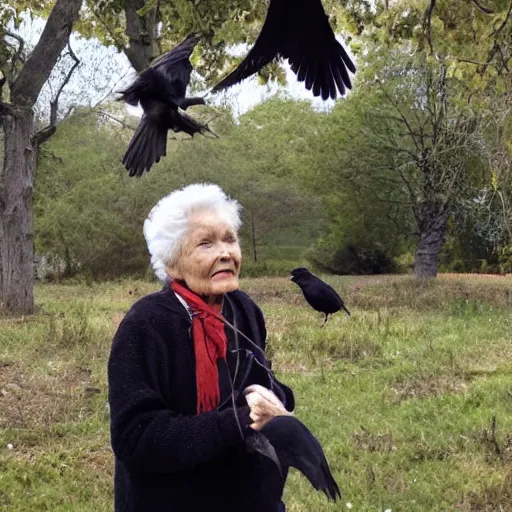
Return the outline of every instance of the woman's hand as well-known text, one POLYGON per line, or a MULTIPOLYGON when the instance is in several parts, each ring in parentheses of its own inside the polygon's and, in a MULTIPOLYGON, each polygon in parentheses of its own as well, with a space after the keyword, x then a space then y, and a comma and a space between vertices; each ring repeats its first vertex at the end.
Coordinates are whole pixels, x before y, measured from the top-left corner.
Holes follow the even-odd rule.
POLYGON ((291 413, 285 409, 283 404, 272 391, 259 385, 255 384, 247 387, 244 391, 244 395, 249 406, 250 410, 250 417, 253 422, 250 426, 255 430, 260 430, 268 421, 277 416, 286 415, 290 415, 291 413))

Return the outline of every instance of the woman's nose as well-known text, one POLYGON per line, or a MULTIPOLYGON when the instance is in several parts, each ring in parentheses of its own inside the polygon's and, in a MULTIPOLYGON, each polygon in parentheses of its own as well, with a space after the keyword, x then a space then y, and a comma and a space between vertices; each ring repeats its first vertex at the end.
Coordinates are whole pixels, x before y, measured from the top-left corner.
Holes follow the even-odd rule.
POLYGON ((221 259, 226 260, 227 260, 231 259, 231 253, 230 253, 228 244, 221 243, 219 249, 219 255, 221 259))

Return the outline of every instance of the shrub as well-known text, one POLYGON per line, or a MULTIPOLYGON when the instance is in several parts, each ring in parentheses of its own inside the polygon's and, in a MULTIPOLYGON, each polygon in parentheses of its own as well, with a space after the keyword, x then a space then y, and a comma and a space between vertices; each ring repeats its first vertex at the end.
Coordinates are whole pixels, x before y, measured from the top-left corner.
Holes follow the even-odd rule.
POLYGON ((370 274, 377 274, 392 273, 397 271, 397 266, 391 257, 386 254, 385 251, 377 247, 373 247, 369 248, 352 244, 345 244, 334 252, 329 259, 329 252, 324 249, 310 251, 310 257, 315 266, 321 270, 337 274, 365 275, 370 274))
POLYGON ((275 277, 279 276, 281 277, 285 277, 290 275, 291 270, 299 266, 305 266, 306 264, 300 261, 284 260, 268 260, 256 263, 252 262, 244 262, 242 266, 241 277, 262 277, 266 276, 275 277))

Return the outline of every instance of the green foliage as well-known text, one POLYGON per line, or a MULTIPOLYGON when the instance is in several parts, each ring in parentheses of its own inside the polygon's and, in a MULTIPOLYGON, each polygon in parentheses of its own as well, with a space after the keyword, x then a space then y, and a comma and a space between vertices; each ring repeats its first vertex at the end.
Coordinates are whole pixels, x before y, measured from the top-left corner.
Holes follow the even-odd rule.
MULTIPOLYGON (((147 178, 155 193, 141 200, 141 190, 127 188, 127 198, 133 193, 147 206, 156 196, 156 190, 206 178, 216 181, 243 202, 245 209, 243 241, 255 260, 272 246, 276 237, 286 244, 307 247, 319 240, 311 257, 328 268, 352 246, 365 262, 364 268, 375 268, 375 259, 390 262, 400 254, 411 250, 422 228, 425 206, 448 201, 457 216, 492 180, 499 199, 507 198, 510 165, 502 149, 510 145, 510 131, 502 130, 509 122, 509 116, 496 100, 510 92, 508 65, 511 30, 509 3, 503 0, 494 0, 484 3, 449 0, 400 2, 354 0, 350 2, 323 1, 333 27, 343 32, 359 62, 355 90, 328 114, 315 114, 307 103, 276 100, 265 103, 241 119, 237 127, 228 115, 214 121, 222 140, 188 143, 171 148, 173 164, 165 160, 155 168, 171 180, 162 185, 158 176, 147 178), (449 114, 443 126, 431 128, 429 118, 441 103, 427 103, 427 109, 417 108, 429 83, 424 70, 431 75, 430 86, 441 76, 440 69, 446 70, 449 114), (494 133, 489 124, 477 134, 478 151, 468 143, 463 150, 456 150, 462 137, 449 136, 494 112, 504 112, 494 133), (428 154, 428 172, 416 163, 418 150, 410 130, 433 142, 435 129, 442 127, 441 142, 423 144, 428 154), (283 212, 276 223, 273 212, 279 205, 300 213, 297 218, 283 212), (489 144, 497 133, 503 133, 498 145, 489 144), (402 116, 412 127, 405 134, 402 116), (312 215, 303 215, 309 206, 312 215), (263 201, 268 208, 257 208, 263 201)), ((207 37, 194 53, 192 61, 208 86, 240 59, 227 56, 226 48, 236 43, 254 43, 266 14, 267 3, 251 0, 191 2, 187 0, 164 2, 146 1, 138 12, 141 35, 128 28, 129 3, 122 0, 88 1, 75 28, 86 37, 96 37, 126 53, 132 41, 153 37, 157 23, 161 23, 161 36, 155 36, 161 52, 167 50, 192 31, 201 30, 207 37)), ((122 248, 87 225, 105 226, 123 240, 123 248, 135 239, 135 221, 123 223, 125 204, 113 209, 117 213, 101 214, 104 204, 114 205, 110 197, 95 197, 88 211, 77 209, 89 186, 84 184, 57 204, 46 204, 47 220, 44 231, 39 229, 39 243, 62 260, 67 248, 81 243, 71 232, 64 237, 58 218, 73 217, 71 210, 82 212, 72 231, 96 239, 134 265, 130 271, 139 272, 146 255, 122 248)), ((83 246, 79 255, 64 256, 70 273, 75 261, 98 262, 93 274, 106 267, 101 256, 83 246)), ((35 12, 47 13, 52 2, 23 2, 1 12, 12 18, 29 6, 35 12)), ((118 187, 119 172, 99 174, 96 186, 105 191, 118 187)), ((484 253, 499 244, 481 235, 486 226, 481 222, 470 245, 479 245, 484 253)), ((283 80, 282 68, 275 63, 261 71, 259 78, 283 80)), ((498 222, 502 226, 509 222, 509 209, 498 222)), ((443 265, 450 265, 452 251, 446 251, 443 265)), ((457 234, 456 244, 463 246, 468 238, 457 234)), ((508 244, 508 234, 503 232, 499 243, 508 244)), ((107 248, 105 262, 113 255, 107 248)), ((92 158, 92 166, 101 165, 92 158)))
MULTIPOLYGON (((386 273, 401 268, 393 263, 398 256, 414 248, 414 219, 408 190, 397 171, 401 156, 393 154, 390 136, 376 120, 386 109, 380 90, 367 88, 351 95, 328 113, 314 112, 307 103, 276 98, 260 105, 235 122, 227 111, 214 111, 208 107, 196 109, 194 114, 204 121, 210 120, 220 139, 177 137, 168 141, 168 155, 140 180, 129 179, 120 161, 132 131, 93 113, 80 112, 65 122, 43 152, 36 196, 36 239, 38 252, 61 264, 61 275, 80 274, 92 277, 130 275, 145 276, 148 268, 148 257, 141 231, 142 222, 152 205, 168 191, 190 182, 209 181, 218 183, 243 204, 242 241, 246 263, 256 260, 247 270, 248 275, 288 273, 292 266, 287 262, 308 260, 319 268, 338 273, 386 273)), ((466 250, 477 243, 485 252, 490 249, 485 239, 478 242, 476 232, 458 230, 449 235, 449 248, 455 244, 466 249, 465 257, 447 248, 442 257, 442 268, 450 270, 450 261, 475 258, 466 250)), ((481 164, 474 164, 468 178, 478 185, 481 164)), ((407 180, 418 185, 417 196, 422 199, 421 181, 412 173, 407 180)), ((471 196, 459 196, 457 205, 472 205, 471 196)), ((133 126, 137 120, 127 119, 133 126)))
POLYGON ((507 65, 510 55, 506 50, 510 45, 512 34, 512 24, 510 18, 509 3, 503 0, 492 0, 486 3, 461 0, 454 1, 442 0, 431 2, 420 0, 391 2, 383 0, 371 3, 364 0, 356 0, 351 2, 344 2, 344 16, 352 32, 357 33, 373 53, 389 52, 396 48, 403 49, 409 53, 417 51, 448 66, 448 75, 456 78, 460 86, 467 91, 474 91, 503 87, 508 79, 507 65))
POLYGON ((504 246, 499 248, 498 253, 498 268, 500 273, 512 274, 512 245, 507 245, 509 246, 504 246))
MULTIPOLYGON (((247 42, 254 42, 266 12, 266 4, 252 0, 220 1, 207 0, 199 2, 192 2, 188 0, 175 0, 171 2, 156 2, 152 0, 143 3, 143 7, 137 11, 146 35, 154 33, 156 23, 160 23, 162 38, 157 35, 158 44, 162 52, 170 49, 191 32, 202 32, 206 37, 205 41, 195 53, 193 60, 194 66, 208 83, 219 78, 219 71, 224 72, 230 60, 225 50, 228 45, 247 42)), ((123 0, 89 0, 87 4, 88 8, 75 28, 81 33, 89 37, 96 36, 106 44, 114 45, 121 51, 127 51, 130 37, 140 41, 140 34, 128 33, 127 16, 134 16, 128 12, 128 3, 123 0)), ((268 73, 262 73, 262 77, 268 77, 268 73)))
POLYGON ((245 261, 242 266, 241 277, 243 278, 266 277, 282 277, 289 276, 292 269, 305 264, 305 262, 298 259, 292 260, 267 260, 260 262, 245 261))
POLYGON ((442 271, 455 272, 491 272, 495 270, 498 262, 498 256, 496 250, 496 246, 490 242, 487 236, 488 232, 479 232, 478 227, 470 218, 466 218, 464 223, 460 215, 459 217, 450 219, 446 241, 440 254, 440 267, 442 271))
MULTIPOLYGON (((278 261, 300 261, 302 252, 314 241, 325 216, 318 196, 304 191, 295 180, 297 176, 306 172, 296 155, 288 151, 280 125, 283 114, 293 118, 294 104, 290 102, 275 102, 254 111, 240 119, 243 129, 236 127, 227 112, 217 112, 212 127, 221 135, 220 139, 178 137, 179 140, 168 140, 168 155, 141 179, 129 178, 120 162, 132 131, 94 113, 79 112, 60 125, 57 133, 45 147, 41 157, 36 190, 36 245, 38 253, 52 260, 59 276, 86 275, 96 278, 126 275, 145 276, 149 260, 142 232, 142 224, 150 209, 162 196, 174 189, 193 182, 215 182, 240 201, 243 207, 242 244, 246 263, 254 259, 254 247, 257 252, 258 272, 276 273, 272 265, 287 272, 294 267, 278 261)), ((199 117, 212 117, 211 108, 196 111, 199 117)), ((137 119, 128 119, 127 123, 134 125, 137 119)), ((314 113, 310 111, 303 114, 314 118, 314 113)), ((301 108, 295 114, 300 118, 301 108)))
POLYGON ((98 119, 95 115, 79 113, 63 123, 54 139, 45 148, 38 173, 35 200, 36 249, 39 254, 48 256, 65 277, 80 271, 99 277, 107 274, 111 277, 130 274, 142 275, 147 264, 141 228, 141 221, 145 215, 144 204, 145 197, 155 197, 155 190, 146 190, 147 196, 121 173, 119 136, 111 125, 98 126, 98 119))
MULTIPOLYGON (((493 252, 499 239, 507 234, 506 224, 510 222, 506 185, 510 173, 504 170, 510 160, 500 131, 496 131, 508 114, 506 96, 499 101, 493 95, 493 110, 487 110, 475 99, 476 107, 461 104, 459 83, 447 75, 445 64, 429 61, 424 55, 406 56, 396 47, 388 49, 386 60, 384 50, 376 49, 376 54, 369 57, 358 78, 356 90, 345 101, 338 103, 331 114, 325 117, 320 136, 324 149, 320 164, 325 174, 319 185, 332 191, 327 203, 331 220, 328 236, 322 237, 318 253, 322 259, 327 248, 344 252, 350 246, 357 247, 359 252, 382 251, 390 260, 413 247, 419 233, 427 233, 436 223, 432 220, 438 218, 440 227, 452 214, 458 219, 473 219, 475 241, 484 251, 493 252), (490 173, 490 168, 500 169, 490 173)), ((487 101, 491 99, 482 93, 481 97, 487 101)), ((332 257, 327 268, 333 268, 332 257)))

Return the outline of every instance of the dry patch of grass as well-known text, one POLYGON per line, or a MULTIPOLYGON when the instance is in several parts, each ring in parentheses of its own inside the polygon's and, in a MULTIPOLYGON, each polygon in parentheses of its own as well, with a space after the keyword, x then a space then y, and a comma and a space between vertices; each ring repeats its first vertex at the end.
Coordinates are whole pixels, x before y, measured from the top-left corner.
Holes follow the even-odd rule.
POLYGON ((398 448, 397 447, 392 433, 373 433, 362 427, 362 431, 357 431, 352 434, 352 440, 356 449, 364 451, 386 453, 394 451, 398 448))
POLYGON ((504 481, 491 485, 484 485, 483 489, 476 491, 470 491, 467 495, 457 507, 457 510, 461 512, 512 512, 512 470, 510 470, 503 480, 504 481))
POLYGON ((82 454, 81 456, 77 457, 76 464, 84 470, 100 476, 106 480, 110 480, 113 478, 114 470, 112 451, 109 446, 107 446, 101 450, 97 450, 82 454))
POLYGON ((97 388, 91 386, 90 373, 87 369, 77 367, 72 364, 53 363, 48 361, 48 373, 44 375, 27 369, 20 362, 2 363, 0 375, 0 428, 15 428, 28 429, 45 427, 50 428, 54 423, 72 420, 81 421, 88 412, 87 401, 88 397, 98 392, 97 388))
POLYGON ((439 396, 447 394, 458 393, 463 393, 467 391, 471 380, 468 376, 452 374, 436 374, 432 375, 417 373, 400 379, 390 385, 390 390, 393 395, 392 402, 398 404, 405 400, 439 396))

